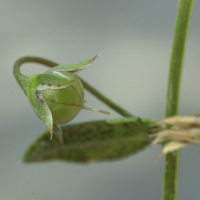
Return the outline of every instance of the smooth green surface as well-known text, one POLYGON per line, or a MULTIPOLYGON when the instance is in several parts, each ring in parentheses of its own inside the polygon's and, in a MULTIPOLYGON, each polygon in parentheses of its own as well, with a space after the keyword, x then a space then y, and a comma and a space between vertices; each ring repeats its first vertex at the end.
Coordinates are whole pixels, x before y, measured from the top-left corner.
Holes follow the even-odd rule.
MULTIPOLYGON (((167 96, 166 107, 166 118, 177 114, 178 112, 179 101, 179 97, 181 81, 182 69, 184 58, 187 36, 191 12, 194 0, 179 0, 178 10, 177 14, 176 25, 174 35, 173 45, 172 49, 170 65, 168 84, 167 96)), ((163 200, 177 200, 177 184, 178 180, 179 160, 179 151, 175 151, 177 152, 170 153, 165 156, 164 182, 163 195, 163 200)))
POLYGON ((40 91, 44 98, 51 111, 53 119, 53 123, 56 124, 64 124, 72 120, 80 111, 83 107, 84 97, 84 91, 83 86, 79 79, 73 74, 68 72, 62 72, 62 74, 69 78, 75 80, 69 86, 61 89, 48 89, 40 91))
POLYGON ((149 145, 151 141, 149 134, 153 132, 155 125, 152 121, 132 118, 124 118, 120 119, 114 120, 109 120, 89 122, 79 124, 71 125, 67 125, 62 127, 64 143, 63 147, 54 136, 53 140, 49 140, 49 135, 48 131, 45 132, 30 146, 25 154, 24 159, 25 162, 32 162, 56 160, 61 160, 78 162, 101 161, 101 160, 118 159, 138 152, 149 145))

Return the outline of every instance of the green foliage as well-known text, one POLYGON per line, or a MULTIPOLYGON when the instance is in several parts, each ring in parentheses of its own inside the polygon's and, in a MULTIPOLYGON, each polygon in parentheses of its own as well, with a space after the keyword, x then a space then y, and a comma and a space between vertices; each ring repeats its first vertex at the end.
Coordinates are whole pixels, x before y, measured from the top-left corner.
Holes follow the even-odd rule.
POLYGON ((151 143, 151 139, 149 138, 149 134, 154 132, 155 125, 152 121, 144 119, 134 118, 123 118, 116 120, 109 120, 89 122, 72 125, 68 125, 61 127, 63 132, 64 146, 61 145, 57 139, 49 140, 49 135, 48 131, 45 131, 29 148, 25 154, 24 159, 25 162, 31 162, 46 161, 58 159, 61 160, 79 162, 83 163, 91 161, 97 161, 122 158, 131 154, 134 154, 140 151, 151 143))

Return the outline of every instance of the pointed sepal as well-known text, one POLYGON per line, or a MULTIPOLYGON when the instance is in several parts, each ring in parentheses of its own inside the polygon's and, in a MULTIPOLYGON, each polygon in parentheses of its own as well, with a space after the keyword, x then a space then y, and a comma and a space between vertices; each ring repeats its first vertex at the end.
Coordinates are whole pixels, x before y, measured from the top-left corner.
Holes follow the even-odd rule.
POLYGON ((53 133, 53 121, 51 112, 42 95, 39 90, 30 89, 28 94, 27 95, 32 106, 34 110, 43 123, 46 125, 51 135, 51 139, 52 139, 53 133))
POLYGON ((53 124, 53 131, 55 135, 56 135, 59 141, 62 146, 64 145, 63 137, 63 133, 62 130, 59 125, 53 124))
POLYGON ((92 63, 98 56, 97 54, 96 56, 95 56, 92 58, 82 62, 76 64, 66 65, 60 65, 52 68, 46 71, 45 73, 48 73, 54 71, 66 71, 73 72, 83 69, 92 63))
POLYGON ((76 81, 66 76, 59 72, 53 71, 46 74, 41 74, 37 75, 37 77, 39 84, 37 87, 37 90, 55 89, 61 89, 67 87, 73 82, 76 81))

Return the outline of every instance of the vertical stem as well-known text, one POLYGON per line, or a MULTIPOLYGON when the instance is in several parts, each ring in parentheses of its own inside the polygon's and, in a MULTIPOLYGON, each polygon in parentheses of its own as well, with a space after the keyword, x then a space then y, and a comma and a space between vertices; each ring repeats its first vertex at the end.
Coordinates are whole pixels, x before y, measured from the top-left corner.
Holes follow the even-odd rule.
MULTIPOLYGON (((179 96, 180 86, 181 80, 182 68, 184 56, 188 30, 190 18, 191 13, 194 0, 179 0, 178 10, 175 30, 172 50, 171 57, 169 75, 168 84, 166 108, 166 117, 172 116, 177 114, 178 110, 179 96)), ((165 162, 164 181, 164 185, 163 200, 176 200, 177 192, 177 188, 179 164, 179 151, 174 153, 170 153, 165 156, 165 162)))

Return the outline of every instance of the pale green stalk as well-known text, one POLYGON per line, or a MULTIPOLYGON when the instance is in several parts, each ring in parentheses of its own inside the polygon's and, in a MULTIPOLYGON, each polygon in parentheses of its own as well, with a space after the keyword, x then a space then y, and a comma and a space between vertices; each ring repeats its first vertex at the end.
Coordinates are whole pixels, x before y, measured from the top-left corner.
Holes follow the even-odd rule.
MULTIPOLYGON (((177 15, 175 31, 171 56, 169 75, 168 84, 166 108, 166 117, 172 116, 177 114, 178 110, 179 96, 181 80, 182 69, 184 57, 185 49, 190 18, 193 4, 194 0, 179 0, 178 10, 177 15)), ((167 154, 165 158, 164 185, 163 200, 176 200, 177 196, 177 184, 178 180, 179 160, 179 151, 167 154)))

